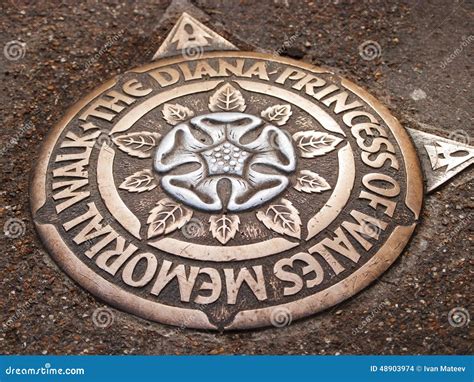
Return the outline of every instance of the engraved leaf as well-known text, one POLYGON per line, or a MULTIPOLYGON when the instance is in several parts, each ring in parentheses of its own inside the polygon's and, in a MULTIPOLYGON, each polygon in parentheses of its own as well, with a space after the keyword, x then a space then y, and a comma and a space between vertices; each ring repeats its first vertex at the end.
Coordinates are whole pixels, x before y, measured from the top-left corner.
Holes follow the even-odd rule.
POLYGON ((157 144, 160 134, 152 132, 141 131, 141 132, 131 133, 114 137, 113 141, 118 147, 121 151, 125 152, 134 157, 143 158, 147 158, 152 156, 152 150, 157 144))
POLYGON ((301 170, 297 177, 297 184, 293 187, 297 190, 301 192, 312 193, 320 193, 331 189, 331 187, 325 179, 316 173, 308 170, 301 170))
POLYGON ((194 112, 188 108, 184 106, 177 104, 172 104, 166 103, 163 108, 162 114, 167 123, 174 125, 178 124, 178 123, 188 119, 193 116, 194 116, 194 112))
POLYGON ((134 173, 128 177, 120 184, 119 188, 126 190, 130 192, 135 192, 140 193, 145 191, 149 191, 157 187, 157 184, 153 175, 150 170, 143 170, 134 173))
POLYGON ((268 108, 261 112, 261 116, 271 122, 279 126, 284 125, 292 114, 291 107, 288 103, 283 105, 275 105, 268 108))
POLYGON ((223 244, 226 244, 230 239, 234 238, 236 233, 238 232, 240 221, 239 217, 235 215, 225 215, 225 214, 220 217, 216 216, 211 216, 209 220, 210 225, 210 229, 213 237, 223 244))
POLYGON ((334 150, 338 144, 342 141, 342 139, 324 132, 319 132, 312 130, 308 131, 304 131, 298 132, 292 136, 300 150, 301 156, 305 158, 311 158, 323 155, 328 153, 334 150))
POLYGON ((242 112, 246 109, 245 101, 240 91, 235 88, 230 84, 226 83, 220 88, 210 97, 209 102, 209 109, 214 112, 225 111, 238 111, 242 112))
POLYGON ((193 212, 189 209, 174 201, 168 198, 162 198, 150 212, 147 222, 149 225, 147 235, 148 239, 157 236, 167 234, 175 230, 180 228, 191 219, 193 212))
POLYGON ((301 236, 301 221, 298 210, 294 207, 290 201, 282 198, 278 204, 270 205, 265 212, 259 210, 256 215, 257 219, 261 221, 266 227, 278 233, 294 237, 299 239, 301 236))

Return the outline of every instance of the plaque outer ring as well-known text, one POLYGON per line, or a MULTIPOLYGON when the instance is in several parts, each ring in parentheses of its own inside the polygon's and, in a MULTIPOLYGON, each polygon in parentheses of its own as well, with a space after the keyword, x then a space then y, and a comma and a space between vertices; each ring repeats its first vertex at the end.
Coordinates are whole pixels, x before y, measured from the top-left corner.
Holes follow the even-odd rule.
MULTIPOLYGON (((198 329, 218 329, 215 325, 211 324, 205 314, 198 310, 179 308, 150 301, 132 294, 103 279, 98 280, 98 275, 76 257, 63 241, 55 226, 47 223, 42 224, 33 220, 44 245, 57 264, 74 280, 85 289, 111 306, 150 320, 172 325, 181 326, 185 321, 188 327, 198 329)), ((271 326, 271 313, 276 308, 288 309, 293 320, 311 315, 341 302, 354 295, 377 279, 399 256, 408 242, 416 227, 417 223, 410 225, 396 227, 390 236, 375 255, 359 269, 340 282, 324 290, 297 301, 265 308, 242 311, 237 314, 233 322, 224 328, 228 330, 246 329, 271 326)), ((389 127, 396 139, 401 151, 407 176, 407 190, 405 204, 413 213, 418 221, 423 202, 423 181, 420 163, 414 146, 406 131, 386 107, 366 91, 348 80, 341 79, 343 85, 367 102, 389 127)), ((47 198, 46 191, 47 168, 53 150, 62 131, 77 113, 93 99, 116 83, 114 79, 105 83, 73 105, 49 133, 42 146, 38 160, 33 172, 29 190, 32 216, 45 204, 47 198)), ((264 53, 226 51, 205 53, 199 58, 233 57, 237 55, 243 58, 268 59, 277 62, 319 72, 330 72, 325 69, 309 64, 281 57, 274 57, 264 53)), ((182 61, 183 57, 172 57, 136 68, 132 72, 140 72, 182 61)))

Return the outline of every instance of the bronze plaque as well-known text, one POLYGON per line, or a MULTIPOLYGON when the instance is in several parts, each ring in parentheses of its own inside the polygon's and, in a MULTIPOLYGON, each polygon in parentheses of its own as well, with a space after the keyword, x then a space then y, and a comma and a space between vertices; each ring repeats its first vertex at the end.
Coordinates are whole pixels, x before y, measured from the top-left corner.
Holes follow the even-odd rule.
POLYGON ((186 327, 221 330, 283 325, 331 306, 357 293, 382 274, 401 252, 415 229, 422 204, 423 186, 418 157, 406 132, 383 105, 361 88, 321 68, 266 54, 231 51, 206 53, 194 59, 179 57, 164 59, 131 71, 105 84, 74 106, 54 129, 45 143, 31 187, 33 218, 46 247, 65 272, 93 294, 116 307, 151 320, 186 327))

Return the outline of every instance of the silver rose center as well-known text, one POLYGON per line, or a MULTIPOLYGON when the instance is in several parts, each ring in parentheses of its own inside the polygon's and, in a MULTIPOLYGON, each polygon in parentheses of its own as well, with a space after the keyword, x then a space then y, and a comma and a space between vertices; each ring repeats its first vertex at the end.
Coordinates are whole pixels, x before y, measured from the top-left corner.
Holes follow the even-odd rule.
POLYGON ((263 123, 261 118, 243 113, 221 112, 199 116, 176 126, 164 136, 159 145, 154 158, 154 168, 161 176, 161 184, 164 190, 176 199, 190 206, 207 211, 243 211, 264 203, 281 193, 289 184, 288 174, 294 171, 296 166, 296 157, 290 136, 275 126, 263 123))

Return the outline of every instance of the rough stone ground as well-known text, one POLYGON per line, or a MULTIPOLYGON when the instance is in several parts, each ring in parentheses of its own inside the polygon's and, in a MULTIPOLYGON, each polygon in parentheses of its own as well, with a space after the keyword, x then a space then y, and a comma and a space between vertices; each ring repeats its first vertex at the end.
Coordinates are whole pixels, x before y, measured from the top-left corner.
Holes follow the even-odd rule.
MULTIPOLYGON (((0 200, 0 224, 13 217, 24 220, 26 231, 16 240, 1 235, 0 353, 43 354, 209 354, 232 353, 263 354, 473 354, 473 342, 469 326, 454 328, 448 322, 448 311, 460 306, 474 314, 472 272, 473 186, 471 169, 427 198, 421 224, 415 237, 399 260, 373 285, 353 298, 328 311, 295 323, 288 327, 226 334, 183 330, 148 322, 114 310, 115 322, 102 330, 93 325, 91 313, 103 304, 76 285, 52 263, 38 239, 29 215, 28 180, 42 140, 68 107, 103 81, 130 68, 148 62, 165 34, 165 27, 155 28, 168 5, 168 1, 30 2, 11 0, 0 4, 1 46, 15 39, 26 43, 26 54, 15 62, 1 55, 1 126, 0 133, 2 173, 0 200)), ((472 134, 472 42, 473 6, 469 1, 225 1, 201 1, 193 3, 209 15, 209 25, 261 48, 280 52, 287 42, 286 54, 317 64, 338 68, 341 74, 359 83, 385 102, 405 125, 446 136, 455 135, 466 141, 472 134), (360 58, 358 46, 368 40, 376 41, 381 47, 380 57, 370 61, 360 58), (442 65, 451 54, 452 62, 442 65)))

